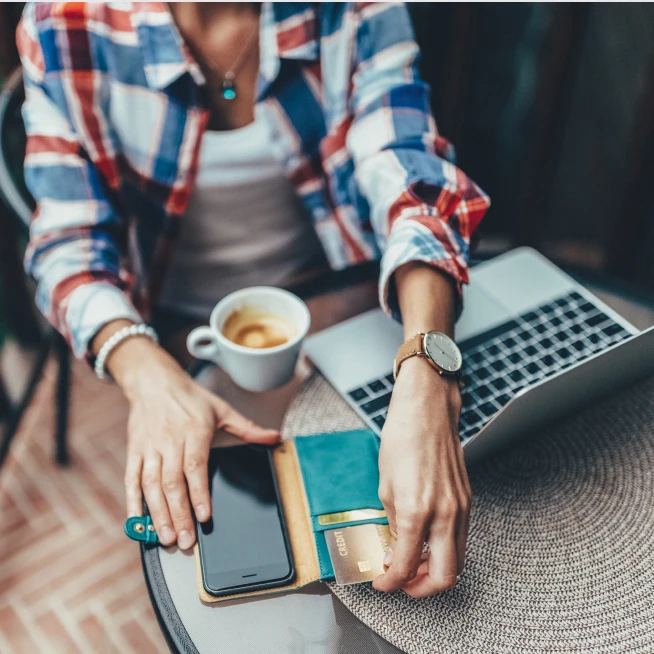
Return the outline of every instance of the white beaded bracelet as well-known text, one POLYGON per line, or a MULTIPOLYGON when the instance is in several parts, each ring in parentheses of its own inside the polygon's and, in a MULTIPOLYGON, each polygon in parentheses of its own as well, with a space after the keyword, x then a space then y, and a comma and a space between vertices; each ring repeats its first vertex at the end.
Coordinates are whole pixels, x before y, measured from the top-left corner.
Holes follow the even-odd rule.
POLYGON ((97 355, 94 366, 95 373, 99 379, 104 380, 108 377, 105 368, 105 363, 108 357, 111 353, 120 343, 129 338, 136 337, 146 337, 156 344, 158 344, 158 338, 154 329, 146 324, 134 324, 121 329, 111 336, 103 345, 97 355))

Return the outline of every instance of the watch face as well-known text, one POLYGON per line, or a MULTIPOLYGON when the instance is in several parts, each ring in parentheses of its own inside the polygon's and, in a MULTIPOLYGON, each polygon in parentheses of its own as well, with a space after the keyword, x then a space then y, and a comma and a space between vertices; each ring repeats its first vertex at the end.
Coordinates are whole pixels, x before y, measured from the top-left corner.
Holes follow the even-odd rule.
POLYGON ((443 371, 454 373, 459 371, 462 366, 462 358, 460 350, 452 340, 444 334, 436 332, 429 332, 425 338, 425 349, 428 355, 443 371))

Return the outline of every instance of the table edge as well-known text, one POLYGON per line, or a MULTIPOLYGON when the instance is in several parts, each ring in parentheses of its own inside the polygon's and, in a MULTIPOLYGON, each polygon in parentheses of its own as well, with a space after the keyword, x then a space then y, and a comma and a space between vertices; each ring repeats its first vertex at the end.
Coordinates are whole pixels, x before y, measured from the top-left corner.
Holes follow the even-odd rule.
POLYGON ((180 617, 171 596, 163 573, 158 546, 153 546, 140 543, 140 552, 144 577, 149 596, 160 628, 170 651, 174 653, 181 652, 185 654, 199 654, 180 617))

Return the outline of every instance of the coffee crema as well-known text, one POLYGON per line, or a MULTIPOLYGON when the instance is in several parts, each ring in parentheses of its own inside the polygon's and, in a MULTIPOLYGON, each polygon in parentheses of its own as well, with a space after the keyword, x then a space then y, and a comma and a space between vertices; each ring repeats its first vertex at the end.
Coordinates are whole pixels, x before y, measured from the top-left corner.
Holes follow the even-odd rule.
POLYGON ((221 331, 224 337, 236 344, 245 347, 259 349, 271 348, 285 344, 296 335, 296 329, 289 321, 282 317, 258 307, 244 306, 232 312, 224 322, 221 331))

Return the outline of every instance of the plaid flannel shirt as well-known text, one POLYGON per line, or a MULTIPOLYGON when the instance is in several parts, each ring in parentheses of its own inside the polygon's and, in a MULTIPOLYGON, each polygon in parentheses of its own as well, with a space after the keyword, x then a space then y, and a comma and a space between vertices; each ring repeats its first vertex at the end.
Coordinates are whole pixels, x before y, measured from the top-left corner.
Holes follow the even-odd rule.
MULTIPOLYGON (((24 72, 26 99, 23 112, 28 137, 25 164, 26 182, 37 202, 25 266, 38 282, 37 303, 49 321, 67 337, 77 357, 87 354, 89 341, 105 323, 118 318, 143 319, 156 299, 196 176, 201 139, 209 116, 202 102, 203 75, 180 36, 166 3, 28 3, 17 33, 24 72)), ((283 145, 286 172, 310 213, 330 265, 335 269, 381 257, 380 298, 382 308, 400 318, 391 275, 401 264, 418 259, 449 273, 460 288, 466 280, 470 236, 490 204, 486 195, 454 165, 452 147, 437 133, 428 102, 428 88, 417 72, 418 51, 407 9, 400 3, 263 3, 260 24, 260 66, 256 92, 257 107, 283 145)))

